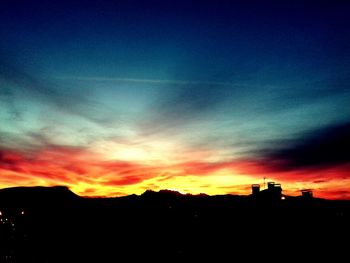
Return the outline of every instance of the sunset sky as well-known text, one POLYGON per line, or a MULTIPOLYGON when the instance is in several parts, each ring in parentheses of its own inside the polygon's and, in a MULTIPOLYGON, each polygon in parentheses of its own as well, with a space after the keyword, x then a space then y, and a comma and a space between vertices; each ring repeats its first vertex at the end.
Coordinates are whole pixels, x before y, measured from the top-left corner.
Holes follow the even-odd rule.
POLYGON ((0 187, 66 185, 77 194, 85 196, 119 196, 142 193, 146 190, 172 189, 182 193, 233 194, 250 194, 251 183, 263 183, 263 178, 282 184, 283 194, 300 195, 300 189, 313 189, 314 196, 333 199, 350 199, 350 2, 342 1, 97 1, 93 4, 88 1, 5 1, 0 2, 0 187))

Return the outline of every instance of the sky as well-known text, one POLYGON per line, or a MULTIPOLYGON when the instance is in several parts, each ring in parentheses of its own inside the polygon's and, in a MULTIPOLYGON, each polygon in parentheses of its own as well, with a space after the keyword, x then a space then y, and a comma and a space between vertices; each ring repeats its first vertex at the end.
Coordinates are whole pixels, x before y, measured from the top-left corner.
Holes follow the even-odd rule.
POLYGON ((5 1, 0 3, 0 188, 19 186, 42 186, 65 185, 81 196, 119 196, 142 193, 147 190, 169 189, 192 194, 251 194, 251 184, 260 184, 264 189, 264 180, 282 184, 284 195, 300 195, 301 189, 312 189, 315 197, 334 199, 350 199, 350 24, 350 3, 343 1, 102 1, 5 1))

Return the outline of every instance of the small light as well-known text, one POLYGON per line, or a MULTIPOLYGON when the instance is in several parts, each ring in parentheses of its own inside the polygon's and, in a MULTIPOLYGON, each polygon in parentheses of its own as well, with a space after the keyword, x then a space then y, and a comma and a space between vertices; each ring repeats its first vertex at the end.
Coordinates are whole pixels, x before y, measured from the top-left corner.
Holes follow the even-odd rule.
POLYGON ((21 215, 24 215, 24 211, 21 211, 21 215))
POLYGON ((282 195, 281 200, 285 200, 285 196, 283 196, 282 195))
POLYGON ((2 212, 0 210, 0 216, 2 216, 2 212))

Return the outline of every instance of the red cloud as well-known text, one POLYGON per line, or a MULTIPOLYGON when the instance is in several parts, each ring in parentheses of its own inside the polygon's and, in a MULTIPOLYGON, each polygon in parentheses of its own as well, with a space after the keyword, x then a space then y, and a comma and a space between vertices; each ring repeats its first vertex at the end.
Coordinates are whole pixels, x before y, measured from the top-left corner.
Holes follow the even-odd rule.
MULTIPOLYGON (((350 179, 350 164, 328 168, 284 170, 278 168, 278 160, 247 159, 222 162, 187 162, 169 166, 147 165, 123 161, 106 161, 84 148, 68 147, 51 147, 35 152, 23 152, 5 149, 0 149, 0 186, 5 187, 24 185, 65 185, 75 188, 78 194, 89 195, 108 195, 128 193, 127 187, 132 185, 144 189, 145 185, 140 184, 145 180, 155 178, 160 185, 164 182, 180 176, 203 176, 212 175, 223 169, 234 176, 237 174, 249 176, 259 182, 265 177, 292 187, 296 183, 313 187, 313 184, 317 185, 317 192, 320 197, 339 198, 345 198, 350 199, 350 191, 335 183, 350 179)), ((248 194, 251 190, 249 185, 235 186, 239 188, 248 194)), ((232 188, 229 184, 227 188, 220 188, 223 193, 230 193, 232 188)), ((294 193, 299 189, 291 187, 294 189, 286 189, 286 193, 294 193)), ((204 184, 203 192, 213 186, 204 184)))
POLYGON ((130 185, 138 183, 142 181, 143 179, 139 177, 135 176, 128 176, 120 179, 114 180, 109 180, 105 182, 103 182, 103 185, 115 186, 126 185, 130 185))
MULTIPOLYGON (((158 171, 156 167, 143 166, 138 164, 122 161, 104 161, 85 149, 66 147, 51 147, 37 152, 24 153, 11 150, 2 149, 0 152, 0 185, 8 186, 27 185, 40 185, 44 182, 49 185, 53 184, 72 185, 77 184, 82 182, 100 187, 101 185, 112 186, 129 185, 138 183, 150 177, 158 171)), ((85 191, 85 193, 91 193, 94 191, 85 191)))

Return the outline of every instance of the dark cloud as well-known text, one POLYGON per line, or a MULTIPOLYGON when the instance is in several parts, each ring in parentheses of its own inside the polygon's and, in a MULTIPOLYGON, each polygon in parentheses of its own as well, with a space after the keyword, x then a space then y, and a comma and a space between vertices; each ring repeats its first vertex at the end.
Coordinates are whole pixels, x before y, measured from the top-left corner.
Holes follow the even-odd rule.
POLYGON ((318 183, 316 184, 325 183, 328 181, 324 180, 316 180, 314 181, 312 182, 314 183, 318 183))
POLYGON ((345 164, 350 162, 350 122, 334 125, 323 128, 313 130, 304 134, 298 139, 295 142, 280 148, 280 149, 273 152, 269 155, 269 158, 274 161, 278 161, 283 169, 292 169, 324 167, 331 167, 337 165, 345 164))

